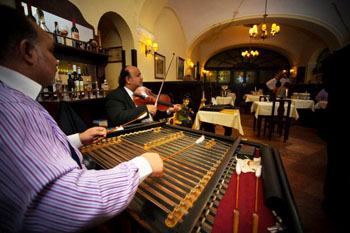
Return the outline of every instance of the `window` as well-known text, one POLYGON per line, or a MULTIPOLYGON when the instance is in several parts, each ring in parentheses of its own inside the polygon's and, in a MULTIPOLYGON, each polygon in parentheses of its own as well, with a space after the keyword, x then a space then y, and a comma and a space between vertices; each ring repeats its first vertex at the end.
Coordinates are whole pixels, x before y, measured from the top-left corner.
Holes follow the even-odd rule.
POLYGON ((252 71, 247 71, 246 74, 246 78, 245 82, 247 83, 251 83, 252 84, 256 83, 256 72, 252 71))
MULTIPOLYGON (((210 77, 210 82, 215 82, 216 78, 218 83, 226 84, 230 83, 230 79, 232 78, 234 83, 245 83, 249 84, 264 83, 272 77, 275 72, 283 69, 290 70, 290 64, 287 58, 276 52, 271 50, 260 48, 251 48, 259 51, 260 55, 258 57, 250 58, 243 58, 241 55, 241 51, 248 48, 234 48, 219 53, 211 57, 206 63, 204 67, 205 70, 209 70, 213 73, 210 77)), ((207 82, 209 80, 207 74, 207 82)))
POLYGON ((224 71, 219 71, 218 74, 218 83, 230 83, 230 76, 231 72, 226 70, 224 71))
POLYGON ((216 82, 217 76, 217 71, 209 71, 206 75, 206 81, 209 82, 216 82))

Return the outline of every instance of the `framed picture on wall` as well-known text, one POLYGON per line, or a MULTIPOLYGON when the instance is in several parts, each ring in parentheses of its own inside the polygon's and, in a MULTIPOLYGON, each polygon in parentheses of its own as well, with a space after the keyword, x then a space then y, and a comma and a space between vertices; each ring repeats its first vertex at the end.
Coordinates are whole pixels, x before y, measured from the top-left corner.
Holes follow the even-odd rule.
POLYGON ((158 53, 155 53, 154 56, 154 60, 155 74, 155 78, 158 79, 164 79, 166 71, 165 72, 166 66, 166 60, 165 56, 162 55, 158 53))
POLYGON ((185 69, 185 60, 183 58, 179 57, 177 57, 177 79, 182 79, 182 80, 184 79, 185 69))
POLYGON ((108 63, 121 62, 122 62, 122 48, 121 46, 119 47, 114 47, 108 48, 108 53, 109 57, 108 59, 108 63))

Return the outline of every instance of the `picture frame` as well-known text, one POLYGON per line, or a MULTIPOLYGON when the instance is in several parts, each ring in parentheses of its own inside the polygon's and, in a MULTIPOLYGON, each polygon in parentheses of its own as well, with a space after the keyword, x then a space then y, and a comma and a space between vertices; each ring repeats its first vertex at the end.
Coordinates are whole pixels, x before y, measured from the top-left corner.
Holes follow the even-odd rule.
POLYGON ((185 60, 182 58, 178 56, 177 59, 177 76, 176 74, 177 79, 179 79, 183 80, 185 75, 185 60))
POLYGON ((158 53, 154 53, 154 59, 155 77, 157 79, 163 79, 165 78, 166 68, 166 60, 165 56, 162 55, 158 53))
POLYGON ((118 46, 120 47, 114 47, 108 48, 108 55, 109 55, 108 59, 108 63, 122 62, 122 46, 118 46))

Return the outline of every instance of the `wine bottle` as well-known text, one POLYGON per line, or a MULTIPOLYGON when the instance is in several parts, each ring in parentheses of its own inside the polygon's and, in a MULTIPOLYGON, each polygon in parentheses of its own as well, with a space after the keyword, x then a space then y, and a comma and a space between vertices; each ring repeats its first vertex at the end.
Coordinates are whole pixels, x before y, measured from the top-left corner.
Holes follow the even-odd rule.
POLYGON ((58 23, 56 20, 54 23, 55 27, 54 31, 55 37, 55 42, 61 44, 62 42, 62 38, 58 35, 60 35, 59 26, 58 28, 58 23))
POLYGON ((82 98, 83 97, 85 96, 84 87, 84 81, 81 74, 81 70, 79 66, 77 69, 78 70, 77 72, 79 83, 79 90, 81 94, 82 98))
POLYGON ((79 83, 80 85, 79 80, 77 75, 76 66, 77 65, 73 65, 73 73, 74 89, 74 97, 78 97, 79 95, 80 88, 79 87, 79 83))
POLYGON ((74 40, 73 41, 73 47, 79 47, 79 42, 76 40, 79 40, 79 31, 77 27, 76 26, 76 21, 74 17, 72 20, 71 36, 74 40))
POLYGON ((69 97, 70 97, 74 96, 74 92, 75 88, 74 81, 71 75, 71 70, 72 69, 68 68, 68 77, 67 81, 68 91, 72 93, 69 93, 69 97))

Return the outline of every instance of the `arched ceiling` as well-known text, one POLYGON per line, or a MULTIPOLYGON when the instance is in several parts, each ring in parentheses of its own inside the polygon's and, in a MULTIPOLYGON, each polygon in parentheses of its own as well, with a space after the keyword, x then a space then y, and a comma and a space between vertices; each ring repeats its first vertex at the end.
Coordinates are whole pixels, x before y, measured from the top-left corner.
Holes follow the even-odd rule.
POLYGON ((274 38, 263 40, 254 40, 250 41, 248 34, 249 24, 258 24, 263 22, 263 15, 265 12, 265 0, 221 0, 217 1, 207 0, 168 0, 167 6, 173 8, 181 22, 187 43, 187 56, 192 58, 192 60, 199 61, 203 64, 211 56, 219 51, 232 47, 247 46, 250 42, 254 47, 268 48, 280 52, 287 57, 293 65, 306 65, 314 55, 314 53, 322 48, 328 48, 331 50, 336 50, 346 45, 349 41, 350 16, 348 13, 350 10, 350 1, 346 0, 267 0, 267 14, 266 23, 277 22, 281 27, 281 33, 274 38))
MULTIPOLYGON (((178 15, 183 26, 187 41, 190 45, 200 35, 209 29, 230 23, 233 25, 260 23, 263 18, 262 16, 265 12, 265 0, 221 0, 217 1, 207 0, 169 0, 167 5, 173 8, 178 15)), ((350 16, 348 13, 350 10, 350 1, 346 0, 283 0, 267 0, 267 15, 268 13, 267 22, 275 18, 283 20, 277 23, 294 25, 307 30, 313 31, 313 26, 318 25, 331 33, 335 37, 339 44, 343 43, 342 39, 348 37, 346 29, 337 13, 337 9, 349 29, 350 16), (290 19, 301 19, 298 22, 290 19), (304 24, 301 22, 310 22, 304 24)))

